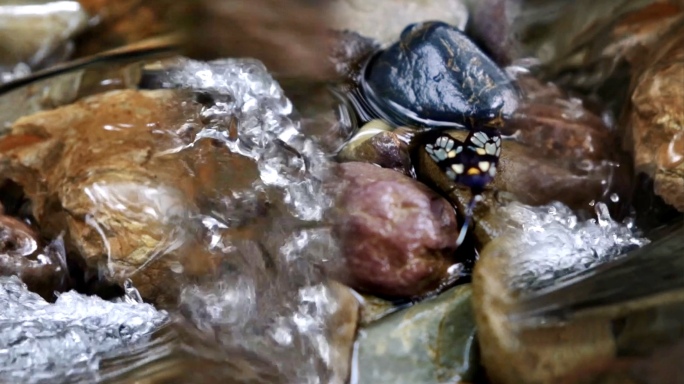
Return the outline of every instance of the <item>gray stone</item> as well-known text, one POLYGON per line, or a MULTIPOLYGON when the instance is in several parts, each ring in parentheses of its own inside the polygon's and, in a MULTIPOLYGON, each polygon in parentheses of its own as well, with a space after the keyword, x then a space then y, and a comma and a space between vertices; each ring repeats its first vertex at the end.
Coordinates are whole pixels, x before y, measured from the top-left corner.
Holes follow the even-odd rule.
POLYGON ((474 320, 470 302, 471 298, 471 285, 462 285, 445 292, 436 298, 427 300, 407 309, 390 315, 370 325, 360 332, 357 360, 359 377, 357 382, 364 383, 422 384, 453 383, 472 380, 476 365, 477 357, 474 320))

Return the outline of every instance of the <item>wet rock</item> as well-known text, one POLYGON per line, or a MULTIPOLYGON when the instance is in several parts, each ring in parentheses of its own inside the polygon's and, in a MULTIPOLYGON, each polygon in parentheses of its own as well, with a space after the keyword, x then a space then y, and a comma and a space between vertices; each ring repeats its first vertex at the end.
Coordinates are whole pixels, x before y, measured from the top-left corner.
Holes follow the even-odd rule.
POLYGON ((587 367, 610 362, 615 354, 615 344, 612 333, 612 326, 609 320, 592 318, 573 321, 564 326, 552 326, 541 328, 519 329, 510 321, 508 315, 516 303, 516 293, 507 285, 510 280, 508 269, 511 263, 517 262, 511 256, 533 251, 532 247, 520 241, 520 234, 509 232, 492 240, 483 250, 473 275, 473 304, 481 349, 482 362, 487 372, 487 376, 495 383, 555 383, 587 367))
POLYGON ((86 269, 86 279, 103 277, 119 285, 130 276, 144 298, 160 304, 172 303, 178 294, 178 286, 183 279, 205 275, 213 270, 216 262, 210 251, 201 245, 206 231, 198 222, 186 220, 200 212, 207 196, 230 195, 231 187, 247 188, 257 176, 256 166, 251 160, 231 153, 227 148, 214 145, 210 139, 196 139, 199 105, 187 101, 176 91, 128 91, 109 92, 84 99, 74 104, 22 118, 13 125, 11 134, 2 139, 2 143, 13 142, 0 156, 0 174, 21 186, 32 203, 32 213, 40 226, 42 235, 53 238, 66 228, 65 242, 69 253, 78 255, 76 262, 86 269))
MULTIPOLYGON (((517 60, 532 57, 540 60, 546 77, 553 78, 564 77, 564 83, 579 88, 594 89, 615 74, 622 75, 620 68, 632 57, 643 55, 643 48, 657 43, 662 35, 684 16, 683 10, 677 1, 627 0, 608 2, 599 2, 588 0, 570 2, 560 1, 543 2, 504 0, 476 1, 472 16, 472 34, 486 46, 500 64, 507 65, 517 60)), ((612 82, 612 88, 623 86, 618 82, 612 82)))
POLYGON ((403 141, 397 134, 391 131, 392 127, 385 123, 379 120, 373 120, 364 125, 354 137, 342 148, 337 157, 339 161, 346 162, 366 162, 378 165, 384 168, 392 169, 410 176, 411 168, 410 157, 408 151, 408 144, 403 141))
MULTIPOLYGON (((625 286, 624 282, 640 275, 640 271, 635 271, 625 252, 649 243, 630 225, 613 220, 602 203, 596 203, 597 219, 584 220, 575 216, 568 207, 558 203, 542 207, 532 207, 513 202, 497 210, 499 220, 506 223, 506 229, 483 248, 473 274, 473 301, 483 361, 488 376, 494 383, 547 383, 592 382, 589 377, 579 381, 563 381, 575 375, 612 362, 619 349, 616 337, 627 327, 612 321, 631 309, 635 310, 634 301, 624 302, 634 291, 647 290, 640 282, 625 286), (611 274, 611 263, 621 269, 611 274), (607 305, 612 307, 602 311, 595 310, 607 305), (574 280, 579 274, 582 284, 574 280)), ((645 247, 632 252, 641 252, 642 260, 650 260, 651 266, 644 266, 643 271, 652 276, 658 269, 652 267, 673 251, 671 245, 660 248, 668 251, 659 255, 645 247)), ((661 274, 650 287, 661 285, 661 274)))
MULTIPOLYGON (((586 107, 580 99, 570 97, 553 84, 544 84, 533 78, 525 76, 518 79, 522 94, 520 107, 500 130, 508 139, 503 140, 501 155, 495 178, 483 195, 484 201, 477 205, 474 212, 474 230, 480 243, 485 244, 499 233, 501 223, 494 212, 494 208, 512 199, 531 205, 542 205, 559 200, 577 210, 589 210, 591 201, 602 201, 609 205, 612 211, 620 217, 629 200, 631 181, 631 170, 628 159, 617 149, 619 141, 614 130, 607 126, 603 119, 586 107), (609 198, 614 194, 619 198, 616 202, 609 198)), ((454 185, 429 157, 422 147, 437 133, 418 133, 410 144, 418 178, 447 194, 463 214, 472 196, 467 188, 454 185)), ((446 131, 455 138, 463 141, 467 135, 467 131, 446 131)))
POLYGON ((476 123, 497 126, 514 111, 517 105, 517 92, 507 75, 458 29, 441 22, 427 22, 408 26, 402 33, 399 41, 378 54, 368 63, 361 81, 361 87, 370 113, 389 121, 395 125, 424 126, 471 126, 476 123))
POLYGON ((34 0, 32 1, 13 1, 0 3, 0 67, 12 68, 19 63, 23 63, 32 68, 42 67, 66 58, 73 50, 73 43, 69 41, 87 26, 88 16, 78 1, 69 1, 34 0), (36 7, 40 7, 40 11, 36 11, 36 7))
POLYGON ((138 0, 124 0, 120 1, 104 0, 79 0, 84 9, 93 17, 93 22, 90 28, 76 40, 76 46, 75 57, 83 57, 93 55, 106 50, 120 47, 169 31, 168 27, 164 22, 163 18, 165 13, 180 7, 170 2, 159 1, 145 2, 138 0))
POLYGON ((360 331, 357 360, 359 381, 364 383, 431 384, 471 381, 477 368, 477 349, 475 335, 475 324, 471 304, 471 285, 464 285, 451 289, 432 299, 427 300, 375 322, 360 331))
POLYGON ((423 294, 438 287, 440 283, 450 278, 448 268, 455 263, 452 256, 456 248, 458 229, 453 209, 448 202, 428 188, 408 177, 394 171, 363 163, 342 163, 338 169, 338 179, 342 184, 336 207, 335 235, 339 238, 347 270, 342 276, 354 288, 380 296, 399 297, 410 297, 423 294))
POLYGON ((365 294, 361 295, 363 299, 361 309, 360 320, 359 322, 361 326, 365 326, 378 320, 399 309, 390 301, 379 298, 371 295, 365 294))
POLYGON ((659 384, 679 384, 684 383, 684 369, 680 361, 684 356, 684 343, 681 339, 670 345, 666 346, 648 356, 626 356, 619 358, 614 362, 591 367, 576 373, 563 383, 576 384, 585 383, 594 378, 593 383, 602 384, 636 384, 640 383, 659 384))
POLYGON ((681 101, 684 97, 682 78, 684 80, 684 39, 682 33, 684 27, 680 27, 671 34, 663 38, 644 62, 642 69, 634 73, 631 98, 624 115, 626 128, 625 137, 625 144, 633 156, 636 171, 647 175, 654 180, 654 191, 668 204, 680 211, 684 211, 684 129, 684 110, 681 101))
POLYGON ((69 288, 71 282, 69 278, 64 246, 60 239, 48 245, 43 244, 36 232, 24 223, 13 217, 2 215, 0 211, 0 275, 7 276, 17 275, 27 286, 29 290, 39 294, 45 299, 51 301, 55 299, 55 292, 62 292, 69 288))
POLYGON ((413 23, 434 20, 441 20, 460 29, 464 28, 468 19, 468 12, 463 2, 459 0, 452 0, 440 3, 423 0, 382 0, 371 2, 360 0, 339 0, 332 2, 331 8, 332 24, 332 29, 353 31, 374 39, 385 45, 391 44, 406 26, 413 23))

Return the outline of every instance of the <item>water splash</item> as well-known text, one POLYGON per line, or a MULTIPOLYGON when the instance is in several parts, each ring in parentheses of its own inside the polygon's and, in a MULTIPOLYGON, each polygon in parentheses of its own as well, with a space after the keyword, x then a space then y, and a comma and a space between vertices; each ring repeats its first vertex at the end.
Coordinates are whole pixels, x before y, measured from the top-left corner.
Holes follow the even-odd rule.
POLYGON ((168 72, 164 87, 189 89, 203 94, 207 100, 201 114, 206 124, 197 138, 210 137, 220 140, 234 152, 257 160, 262 182, 267 185, 282 188, 285 194, 285 200, 295 215, 302 220, 320 220, 326 207, 332 203, 323 192, 321 180, 328 171, 326 156, 313 140, 302 133, 300 124, 291 102, 285 95, 281 87, 271 76, 260 61, 249 59, 227 59, 205 62, 182 59, 177 62, 172 70, 168 72))
MULTIPOLYGON (((331 335, 330 326, 353 308, 340 306, 340 293, 327 282, 319 267, 339 261, 337 245, 323 222, 324 215, 332 203, 332 197, 325 192, 323 180, 328 176, 329 156, 314 139, 303 133, 299 117, 281 88, 259 61, 246 59, 227 59, 205 63, 182 59, 169 71, 165 87, 188 89, 201 95, 203 123, 199 136, 210 136, 227 146, 231 151, 256 160, 260 179, 253 185, 255 193, 246 192, 226 197, 230 203, 220 204, 223 210, 204 217, 203 222, 211 233, 210 247, 223 255, 224 265, 217 279, 185 287, 181 296, 182 313, 210 342, 211 358, 231 365, 249 355, 249 361, 235 365, 233 376, 238 377, 243 373, 239 367, 251 366, 254 382, 280 382, 323 383, 342 382, 345 372, 341 372, 340 346, 331 335), (243 235, 235 236, 226 235, 236 225, 227 220, 216 220, 217 216, 234 220, 246 214, 255 220, 243 221, 239 227, 243 235), (258 209, 260 200, 266 200, 266 208, 258 209)), ((200 354, 206 345, 193 351, 200 354)))
POLYGON ((71 377, 86 374, 93 380, 103 354, 113 350, 147 340, 151 333, 167 321, 168 317, 165 312, 155 310, 151 305, 142 303, 133 298, 127 298, 118 303, 107 302, 97 297, 85 296, 72 291, 60 295, 54 304, 49 303, 36 294, 29 291, 18 277, 0 277, 0 374, 6 382, 49 383, 64 381, 71 377))
POLYGON ((0 67, 0 85, 6 83, 25 77, 31 74, 31 68, 27 64, 23 63, 19 63, 11 68, 4 68, 0 67))
POLYGON ((522 229, 522 242, 526 243, 525 252, 514 256, 510 272, 511 285, 516 289, 527 290, 534 290, 552 285, 556 279, 574 272, 594 267, 619 257, 630 249, 640 247, 648 243, 648 239, 642 237, 629 220, 622 223, 614 221, 611 217, 605 204, 601 203, 594 204, 596 219, 581 221, 567 206, 557 202, 545 206, 533 207, 514 202, 502 208, 502 214, 506 215, 522 229))
MULTIPOLYGON (((105 240, 106 231, 115 224, 125 223, 134 228, 155 229, 152 248, 131 247, 143 261, 134 272, 116 265, 128 277, 157 260, 152 278, 177 279, 161 289, 170 291, 180 286, 178 328, 193 335, 179 342, 183 351, 193 358, 217 362, 221 372, 202 373, 234 380, 252 375, 250 382, 342 383, 345 379, 352 340, 335 340, 342 334, 353 338, 355 324, 356 303, 342 300, 350 294, 328 281, 321 270, 321 266, 339 261, 339 251, 323 218, 333 200, 323 187, 328 176, 328 158, 331 154, 322 149, 316 141, 302 132, 298 115, 278 84, 257 60, 222 60, 206 63, 181 59, 159 77, 161 86, 182 91, 164 93, 189 99, 179 107, 189 107, 190 115, 148 128, 145 120, 137 121, 139 132, 154 129, 154 144, 144 156, 152 161, 163 160, 174 166, 171 181, 156 174, 154 180, 108 183, 88 183, 81 191, 92 206, 87 223, 105 240), (216 160, 216 172, 203 176, 210 180, 195 183, 193 169, 182 167, 204 154, 218 152, 231 161, 216 160), (192 200, 180 194, 181 188, 173 183, 180 178, 203 186, 192 200), (212 270, 192 275, 191 268, 202 268, 207 263, 212 270), (189 161, 173 163, 174 157, 189 161), (196 263, 178 263, 189 259, 196 263)), ((137 292, 126 282, 126 297, 115 304, 140 305, 137 292)), ((57 341, 49 351, 51 359, 58 359, 61 350, 70 347, 66 341, 57 341)), ((107 136, 130 134, 130 130, 109 131, 112 121, 103 121, 107 136)), ((53 373, 53 379, 67 373, 60 365, 53 373)), ((93 338, 89 329, 80 337, 93 338)))

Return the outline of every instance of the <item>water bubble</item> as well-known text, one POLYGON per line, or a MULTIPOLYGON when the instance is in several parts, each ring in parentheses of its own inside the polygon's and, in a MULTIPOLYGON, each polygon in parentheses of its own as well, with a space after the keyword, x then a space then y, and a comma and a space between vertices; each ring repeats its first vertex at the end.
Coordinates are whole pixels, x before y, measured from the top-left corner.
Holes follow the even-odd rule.
POLYGON ((619 202, 620 200, 619 195, 616 193, 612 193, 610 196, 610 200, 615 203, 619 202))
POLYGON ((527 244, 523 252, 514 255, 515 261, 511 263, 510 274, 510 283, 515 289, 532 290, 549 286, 557 279, 568 274, 596 266, 621 256, 625 250, 649 243, 648 239, 644 238, 635 230, 631 221, 619 223, 611 219, 607 206, 600 202, 592 204, 598 218, 580 221, 570 208, 558 202, 545 206, 535 207, 527 206, 517 202, 513 202, 501 208, 501 214, 508 216, 521 228, 521 241, 527 244))
POLYGON ((461 276, 463 272, 465 267, 462 263, 458 263, 451 265, 447 270, 447 274, 451 275, 452 276, 461 276))
POLYGON ((54 304, 49 303, 36 294, 29 291, 18 277, 0 277, 0 308, 4 308, 0 315, 0 373, 3 378, 12 377, 11 382, 66 382, 68 377, 96 370, 102 354, 144 340, 169 319, 166 312, 156 310, 151 305, 142 303, 136 290, 129 282, 125 283, 126 296, 117 302, 109 302, 94 296, 85 296, 72 291, 60 294, 54 304))

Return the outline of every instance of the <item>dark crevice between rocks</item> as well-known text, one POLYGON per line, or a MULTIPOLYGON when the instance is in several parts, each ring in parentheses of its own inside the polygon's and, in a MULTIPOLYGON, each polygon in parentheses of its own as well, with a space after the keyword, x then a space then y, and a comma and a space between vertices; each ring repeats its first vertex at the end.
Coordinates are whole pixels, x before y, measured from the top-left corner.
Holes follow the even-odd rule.
POLYGON ((29 210, 31 210, 30 201, 25 195, 23 188, 18 184, 11 180, 8 179, 0 182, 0 202, 4 215, 11 216, 17 218, 33 227, 34 227, 35 219, 29 210))
POLYGON ((652 178, 643 173, 639 173, 636 178, 633 191, 632 206, 636 213, 635 225, 642 230, 647 237, 652 238, 657 233, 659 228, 668 227, 669 224, 684 217, 684 216, 673 207, 669 205, 659 196, 654 193, 654 182, 652 178))

